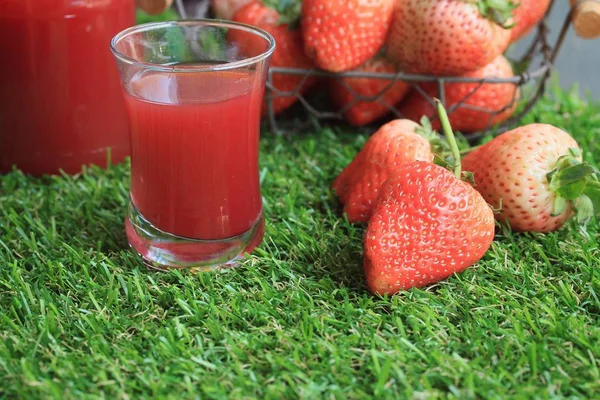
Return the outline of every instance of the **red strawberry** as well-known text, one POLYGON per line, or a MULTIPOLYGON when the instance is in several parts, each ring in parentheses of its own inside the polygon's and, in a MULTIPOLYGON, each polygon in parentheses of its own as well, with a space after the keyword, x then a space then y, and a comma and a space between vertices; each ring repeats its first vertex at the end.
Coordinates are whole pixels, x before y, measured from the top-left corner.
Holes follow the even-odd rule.
POLYGON ((550 125, 542 124, 533 124, 518 128, 503 134, 469 154, 463 160, 463 169, 473 172, 477 189, 491 206, 502 210, 495 217, 501 222, 508 222, 514 231, 528 231, 547 232, 557 230, 572 216, 574 203, 580 210, 580 217, 584 220, 593 216, 593 209, 600 210, 600 191, 594 169, 581 161, 579 146, 569 134, 550 125))
MULTIPOLYGON (((252 1, 235 14, 233 20, 239 22, 255 26, 269 32, 274 38, 276 42, 276 49, 271 59, 271 66, 308 69, 312 68, 314 64, 304 55, 301 31, 294 30, 287 24, 280 22, 281 15, 275 10, 265 6, 258 1, 252 1)), ((293 75, 274 74, 272 84, 277 91, 286 92, 298 90, 299 95, 303 93, 315 82, 314 78, 305 79, 301 76, 293 75)), ((242 50, 251 54, 259 54, 264 46, 263 42, 258 43, 250 42, 248 34, 236 31, 230 31, 230 40, 238 41, 242 50)), ((297 97, 292 95, 288 96, 280 95, 273 91, 273 106, 276 114, 288 108, 297 101, 297 97)), ((263 114, 266 114, 266 103, 263 107, 263 114)))
POLYGON ((458 179, 449 171, 439 166, 425 162, 414 162, 402 166, 383 186, 365 235, 365 257, 363 266, 367 283, 371 291, 380 294, 391 294, 414 287, 421 287, 444 279, 455 273, 461 272, 482 258, 492 243, 494 235, 494 219, 493 212, 481 196, 467 183, 458 179))
POLYGON ((247 4, 253 0, 211 0, 211 7, 217 19, 231 20, 237 12, 247 4))
MULTIPOLYGON (((476 83, 445 83, 446 105, 448 109, 466 99, 462 105, 454 111, 449 112, 450 123, 454 129, 467 133, 484 130, 492 126, 503 122, 513 114, 517 106, 519 95, 519 90, 515 84, 495 84, 491 83, 480 85, 476 83)), ((423 115, 433 119, 436 118, 436 110, 422 94, 414 90, 399 107, 400 113, 405 117, 414 121, 419 121, 423 115)), ((475 78, 493 77, 500 78, 509 78, 514 76, 511 66, 503 56, 499 56, 492 63, 477 71, 465 74, 464 77, 475 78)), ((420 85, 430 97, 438 97, 437 84, 429 83, 420 85)), ((435 119, 432 123, 435 129, 439 129, 439 121, 435 119)))
MULTIPOLYGON (((387 114, 405 95, 410 87, 404 82, 379 79, 359 78, 341 78, 332 80, 331 94, 334 102, 339 109, 346 110, 344 114, 347 120, 353 125, 360 126, 368 124, 387 114), (357 100, 358 96, 368 99, 364 101, 357 100), (381 95, 380 100, 375 99, 381 95)), ((395 66, 384 58, 375 58, 368 61, 359 70, 363 72, 374 73, 397 73, 395 66)))
POLYGON ((444 76, 459 75, 484 67, 505 51, 509 44, 511 32, 498 23, 507 24, 512 14, 513 5, 507 0, 498 0, 493 8, 486 5, 488 0, 403 0, 396 1, 394 14, 387 42, 387 53, 391 59, 397 61, 401 69, 407 72, 444 76))
POLYGON ((306 54, 322 69, 334 72, 346 71, 358 67, 374 56, 380 49, 384 43, 390 25, 394 0, 304 0, 302 4, 302 23, 306 54))
POLYGON ((514 22, 515 26, 512 28, 511 37, 513 42, 517 41, 530 32, 545 15, 549 8, 551 0, 521 0, 518 6, 514 11, 514 22))
POLYGON ((432 161, 433 155, 429 141, 415 132, 420 127, 416 123, 406 120, 394 120, 384 125, 372 136, 354 159, 342 172, 335 181, 333 187, 342 204, 350 222, 366 222, 370 219, 373 207, 381 186, 394 170, 405 163, 417 160, 432 161))

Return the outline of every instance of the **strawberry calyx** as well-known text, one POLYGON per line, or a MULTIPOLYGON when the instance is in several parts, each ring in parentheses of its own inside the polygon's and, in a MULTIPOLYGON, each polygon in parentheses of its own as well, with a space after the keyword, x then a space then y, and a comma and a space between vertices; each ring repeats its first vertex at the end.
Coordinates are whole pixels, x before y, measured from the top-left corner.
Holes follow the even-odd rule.
POLYGON ((555 194, 555 198, 553 208, 553 215, 561 215, 566 209, 570 203, 573 207, 576 214, 577 222, 584 226, 596 215, 600 215, 600 172, 588 163, 584 161, 579 160, 581 153, 579 149, 575 148, 570 148, 568 153, 558 159, 553 170, 546 175, 550 191, 555 194))
MULTIPOLYGON (((424 115, 420 121, 420 126, 415 131, 415 132, 429 141, 434 158, 433 163, 449 170, 453 170, 455 167, 455 162, 456 156, 451 148, 451 146, 446 138, 433 129, 430 119, 424 115)), ((470 172, 462 171, 461 179, 467 183, 474 184, 474 174, 470 172)), ((475 149, 470 147, 469 149, 461 150, 458 154, 459 156, 475 149)), ((450 132, 452 136, 455 137, 454 133, 450 132)))
POLYGON ((516 0, 467 0, 467 1, 476 5, 480 13, 483 17, 491 20, 506 29, 511 29, 514 25, 513 18, 515 9, 520 6, 520 1, 516 0))
POLYGON ((450 149, 448 143, 439 133, 434 130, 429 117, 423 116, 420 121, 420 126, 414 131, 422 137, 428 140, 430 144, 432 152, 437 156, 441 154, 447 153, 450 149))
POLYGON ((262 2, 265 6, 275 10, 279 15, 279 24, 285 24, 289 25, 290 29, 295 28, 299 25, 301 9, 302 2, 298 0, 262 0, 262 2))

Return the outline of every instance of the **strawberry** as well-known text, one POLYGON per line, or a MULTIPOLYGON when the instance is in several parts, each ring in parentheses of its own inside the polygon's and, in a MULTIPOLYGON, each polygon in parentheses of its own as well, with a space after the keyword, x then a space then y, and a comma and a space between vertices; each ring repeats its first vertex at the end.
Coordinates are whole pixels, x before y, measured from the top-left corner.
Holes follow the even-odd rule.
MULTIPOLYGON (((271 66, 308 69, 312 68, 314 64, 304 55, 302 40, 302 36, 300 31, 291 27, 289 23, 282 23, 282 15, 272 8, 268 7, 257 1, 252 1, 235 14, 233 21, 255 26, 268 32, 274 37, 276 44, 276 49, 271 59, 271 66)), ((273 74, 272 85, 274 89, 272 102, 276 114, 288 108, 297 101, 297 97, 293 95, 280 95, 276 92, 290 92, 297 90, 299 94, 303 93, 315 82, 314 78, 309 78, 305 80, 303 76, 295 75, 273 74)), ((249 35, 243 32, 233 30, 229 32, 230 40, 237 41, 242 51, 254 55, 259 54, 264 46, 263 42, 255 43, 249 41, 249 35), (255 49, 258 45, 260 48, 255 49)), ((263 116, 266 112, 266 102, 263 108, 263 116)))
MULTIPOLYGON (((466 133, 484 130, 489 127, 503 122, 513 114, 517 106, 519 95, 519 90, 516 84, 497 84, 459 83, 445 83, 446 105, 449 109, 465 100, 457 109, 449 112, 450 122, 454 129, 466 133)), ((424 116, 435 118, 436 110, 422 94, 414 90, 399 107, 400 113, 405 117, 414 121, 418 121, 424 116)), ((477 71, 463 75, 463 77, 474 78, 494 77, 499 78, 509 78, 514 76, 511 66, 503 56, 499 56, 492 63, 477 71)), ((431 97, 437 96, 437 84, 433 83, 421 84, 422 89, 431 97)), ((439 121, 432 121, 434 129, 439 129, 439 121)))
POLYGON ((302 22, 305 52, 322 69, 334 72, 346 71, 358 67, 377 54, 385 41, 391 21, 394 0, 304 0, 302 4, 302 22))
POLYGON ((367 222, 370 218, 381 185, 400 165, 417 160, 432 161, 433 155, 429 141, 424 137, 415 132, 420 128, 416 123, 406 120, 394 120, 382 126, 367 142, 363 148, 349 165, 342 172, 334 182, 333 187, 342 204, 350 222, 367 222))
POLYGON ((551 0, 521 0, 518 6, 514 11, 514 26, 511 31, 511 41, 514 43, 529 33, 539 22, 545 15, 549 8, 551 0))
POLYGON ((595 209, 600 211, 600 191, 597 172, 589 165, 581 162, 580 149, 575 140, 565 132, 548 124, 532 124, 517 128, 501 135, 467 155, 462 162, 466 171, 473 171, 477 189, 490 205, 501 210, 495 217, 501 222, 507 222, 514 231, 550 232, 558 229, 572 216, 574 207, 578 209, 579 220, 584 222, 593 216, 595 209))
POLYGON ((508 47, 511 35, 510 30, 503 28, 510 23, 514 6, 509 0, 404 0, 395 2, 395 9, 389 35, 387 39, 387 53, 390 58, 398 62, 400 68, 406 72, 444 76, 455 76, 479 69, 490 63, 508 47), (494 2, 493 6, 487 4, 494 2))
POLYGON ((253 0, 211 0, 211 7, 216 18, 226 20, 231 20, 237 12, 247 4, 253 0))
MULTIPOLYGON (((359 78, 340 78, 332 80, 331 87, 332 99, 338 108, 345 111, 344 115, 351 124, 358 126, 366 125, 385 115, 403 98, 410 88, 405 82, 379 79, 359 78)), ((397 73, 395 66, 384 58, 375 58, 368 61, 359 70, 363 72, 374 73, 397 73)))
POLYGON ((364 245, 365 251, 363 267, 369 290, 381 294, 391 294, 414 287, 421 287, 444 279, 455 273, 461 272, 482 258, 493 241, 495 226, 493 212, 481 195, 466 182, 461 180, 462 176, 459 151, 444 111, 438 102, 440 117, 456 163, 453 174, 445 168, 428 162, 418 161, 405 164, 395 171, 382 187, 365 235, 364 245))
POLYGON ((406 164, 397 170, 393 176, 384 183, 365 236, 365 257, 363 266, 368 286, 375 293, 390 294, 413 287, 421 287, 444 279, 455 273, 459 273, 479 260, 485 254, 492 242, 494 234, 494 215, 482 197, 469 184, 458 179, 449 171, 435 164, 419 161, 406 164))

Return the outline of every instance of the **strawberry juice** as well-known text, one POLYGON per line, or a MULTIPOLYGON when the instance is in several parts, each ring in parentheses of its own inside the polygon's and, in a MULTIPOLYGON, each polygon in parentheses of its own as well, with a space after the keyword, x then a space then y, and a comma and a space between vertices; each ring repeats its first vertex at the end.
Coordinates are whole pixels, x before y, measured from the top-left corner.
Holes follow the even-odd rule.
POLYGON ((264 87, 256 72, 232 71, 209 71, 197 73, 165 73, 145 71, 132 79, 126 90, 126 104, 130 118, 132 141, 131 200, 138 212, 156 229, 180 237, 204 240, 216 240, 234 237, 245 233, 257 224, 262 214, 262 204, 259 181, 258 159, 259 143, 259 118, 264 87))
POLYGON ((2 59, 0 63, 0 172, 7 172, 15 165, 27 173, 37 174, 56 173, 61 169, 69 173, 79 172, 83 164, 105 165, 109 149, 112 162, 119 162, 129 154, 128 124, 117 70, 109 46, 111 38, 120 31, 135 23, 135 0, 0 0, 0 52, 2 59))

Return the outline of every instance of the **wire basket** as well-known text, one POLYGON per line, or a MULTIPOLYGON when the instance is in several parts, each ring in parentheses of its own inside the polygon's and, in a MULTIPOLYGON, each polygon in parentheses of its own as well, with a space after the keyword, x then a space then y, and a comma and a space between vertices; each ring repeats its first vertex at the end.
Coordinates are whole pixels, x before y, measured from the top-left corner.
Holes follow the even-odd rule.
MULTIPOLYGON (((492 129, 496 135, 513 127, 527 114, 544 94, 547 82, 552 73, 554 62, 563 43, 571 23, 574 7, 566 17, 557 40, 551 44, 548 23, 548 17, 557 1, 553 0, 546 16, 539 24, 531 44, 519 59, 513 61, 519 66, 527 65, 524 71, 510 78, 487 77, 483 78, 451 77, 440 77, 402 73, 370 73, 362 71, 353 71, 333 73, 317 69, 307 69, 271 67, 268 74, 266 98, 267 107, 266 114, 267 123, 274 133, 289 133, 304 129, 302 122, 315 124, 324 121, 345 121, 344 114, 353 106, 360 102, 377 102, 389 110, 387 119, 403 117, 395 104, 388 104, 384 99, 386 93, 399 81, 405 82, 418 92, 433 106, 434 98, 420 87, 421 83, 433 83, 437 85, 437 96, 446 107, 449 114, 460 108, 466 108, 481 112, 489 116, 488 128, 468 134, 468 139, 476 139, 492 129), (484 84, 497 85, 511 84, 519 88, 515 93, 511 104, 500 110, 492 110, 467 104, 468 99, 484 84), (340 109, 336 109, 331 102, 323 98, 322 93, 315 95, 311 92, 303 93, 302 89, 307 81, 316 78, 323 78, 337 80, 353 95, 353 100, 340 109), (362 78, 383 80, 389 83, 377 95, 364 97, 356 93, 342 78, 362 78), (445 90, 447 83, 464 83, 475 84, 472 90, 461 100, 448 107, 445 90), (301 78, 296 88, 289 91, 281 91, 274 87, 273 78, 274 74, 293 75, 301 78), (297 98, 297 104, 291 112, 275 113, 274 100, 278 97, 291 97, 297 98), (493 117, 513 107, 515 102, 520 103, 517 111, 499 126, 492 126, 493 117)), ((175 5, 180 15, 185 16, 182 0, 175 0, 175 5)))

